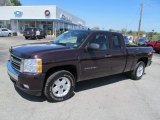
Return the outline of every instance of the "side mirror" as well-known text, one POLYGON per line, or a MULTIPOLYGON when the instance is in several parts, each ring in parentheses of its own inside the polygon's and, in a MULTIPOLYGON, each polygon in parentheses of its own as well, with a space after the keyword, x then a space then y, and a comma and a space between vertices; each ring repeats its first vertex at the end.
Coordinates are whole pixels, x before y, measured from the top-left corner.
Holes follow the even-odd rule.
POLYGON ((99 50, 100 49, 100 45, 96 43, 92 43, 88 45, 87 49, 90 50, 99 50))

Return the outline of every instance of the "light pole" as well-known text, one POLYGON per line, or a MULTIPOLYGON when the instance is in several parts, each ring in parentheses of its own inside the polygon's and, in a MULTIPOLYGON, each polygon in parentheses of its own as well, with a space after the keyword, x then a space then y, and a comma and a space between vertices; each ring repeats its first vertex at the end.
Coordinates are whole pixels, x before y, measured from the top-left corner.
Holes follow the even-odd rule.
POLYGON ((141 38, 140 37, 141 25, 142 21, 143 11, 144 4, 142 2, 141 5, 140 16, 139 20, 138 33, 137 37, 138 35, 137 39, 141 38))

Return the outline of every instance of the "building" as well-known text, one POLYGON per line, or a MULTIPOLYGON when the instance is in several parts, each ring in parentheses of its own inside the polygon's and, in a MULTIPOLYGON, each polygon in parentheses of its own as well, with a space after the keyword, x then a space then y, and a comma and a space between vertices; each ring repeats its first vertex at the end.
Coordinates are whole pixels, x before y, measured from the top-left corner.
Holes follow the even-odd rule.
POLYGON ((48 6, 0 6, 0 27, 5 27, 14 31, 18 33, 22 33, 25 28, 30 27, 38 27, 42 29, 47 33, 49 34, 55 32, 53 31, 60 32, 70 29, 83 29, 85 25, 85 21, 60 8, 55 5, 50 5, 48 6))

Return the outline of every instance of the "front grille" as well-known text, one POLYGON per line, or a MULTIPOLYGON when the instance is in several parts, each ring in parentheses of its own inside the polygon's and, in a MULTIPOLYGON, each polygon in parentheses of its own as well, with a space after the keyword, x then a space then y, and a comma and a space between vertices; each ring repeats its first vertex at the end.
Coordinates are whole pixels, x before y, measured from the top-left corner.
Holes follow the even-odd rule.
POLYGON ((11 64, 13 68, 20 72, 22 59, 12 54, 11 53, 10 58, 11 64))

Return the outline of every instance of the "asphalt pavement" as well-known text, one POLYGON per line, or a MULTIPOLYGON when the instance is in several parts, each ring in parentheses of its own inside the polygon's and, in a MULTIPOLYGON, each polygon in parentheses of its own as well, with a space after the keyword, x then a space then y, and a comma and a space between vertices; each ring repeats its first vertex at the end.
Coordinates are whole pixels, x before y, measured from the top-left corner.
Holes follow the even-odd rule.
POLYGON ((0 37, 0 120, 160 120, 160 54, 154 54, 153 58, 153 62, 151 66, 147 68, 145 74, 141 80, 137 81, 132 80, 122 74, 121 75, 117 75, 81 82, 76 85, 75 94, 72 98, 63 102, 55 103, 50 103, 43 97, 36 97, 28 95, 15 88, 13 84, 10 80, 7 74, 6 63, 9 57, 9 50, 10 46, 27 43, 36 42, 43 42, 52 40, 50 37, 39 41, 35 40, 26 40, 22 37, 0 37))

